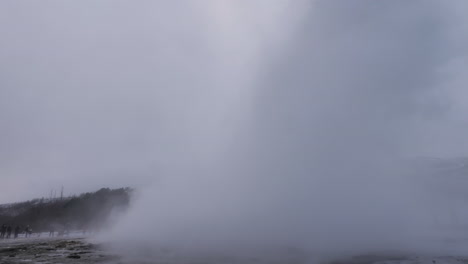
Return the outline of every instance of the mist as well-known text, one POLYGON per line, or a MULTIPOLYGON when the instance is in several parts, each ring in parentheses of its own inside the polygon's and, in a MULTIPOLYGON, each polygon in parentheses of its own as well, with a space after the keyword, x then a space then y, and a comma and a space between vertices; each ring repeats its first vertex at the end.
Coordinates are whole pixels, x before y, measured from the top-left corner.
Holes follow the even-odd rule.
MULTIPOLYGON (((218 96, 200 98, 201 106, 187 115, 197 123, 178 142, 188 140, 187 148, 176 156, 177 165, 166 167, 168 175, 144 191, 127 218, 117 228, 116 240, 145 241, 158 247, 170 246, 184 250, 243 252, 272 248, 292 247, 302 249, 313 255, 333 255, 378 252, 447 252, 448 248, 442 242, 449 237, 434 226, 434 207, 428 199, 431 195, 419 178, 410 177, 403 160, 421 156, 450 157, 466 154, 466 148, 463 144, 462 124, 454 116, 461 104, 455 100, 464 93, 447 85, 447 76, 443 69, 459 56, 454 29, 459 22, 455 19, 458 6, 433 2, 345 2, 316 1, 300 4, 298 9, 285 9, 286 16, 273 18, 281 25, 288 25, 288 31, 263 35, 260 42, 248 44, 253 46, 268 43, 259 49, 242 55, 251 60, 248 69, 231 67, 224 69, 238 77, 216 89, 218 94, 224 88, 243 92, 241 100, 230 94, 231 105, 218 96), (134 236, 120 232, 137 224, 143 228, 133 228, 134 236), (287 40, 276 46, 278 34, 287 40), (201 135, 193 134, 200 129, 204 130, 201 135)), ((254 24, 272 18, 257 16, 252 24, 246 26, 239 22, 238 26, 244 30, 238 38, 253 39, 249 34, 254 24)), ((221 54, 223 60, 231 61, 230 54, 221 54)), ((452 202, 441 198, 440 203, 445 205, 452 202)), ((261 6, 263 11, 273 7, 261 6)))
POLYGON ((131 186, 140 190, 130 210, 102 239, 124 246, 130 252, 142 247, 156 250, 168 247, 179 251, 222 252, 237 255, 271 249, 294 248, 313 256, 360 254, 372 252, 449 252, 459 250, 442 244, 456 229, 440 231, 434 222, 434 211, 461 202, 427 188, 425 174, 408 170, 406 161, 418 157, 453 158, 467 156, 466 96, 467 38, 466 16, 468 5, 463 1, 325 1, 260 0, 250 1, 186 1, 182 4, 168 1, 115 1, 55 1, 28 2, 6 1, 0 4, 0 32, 4 41, 0 44, 0 171, 3 182, 0 197, 5 201, 46 194, 52 186, 68 185, 72 192, 103 186, 131 186))

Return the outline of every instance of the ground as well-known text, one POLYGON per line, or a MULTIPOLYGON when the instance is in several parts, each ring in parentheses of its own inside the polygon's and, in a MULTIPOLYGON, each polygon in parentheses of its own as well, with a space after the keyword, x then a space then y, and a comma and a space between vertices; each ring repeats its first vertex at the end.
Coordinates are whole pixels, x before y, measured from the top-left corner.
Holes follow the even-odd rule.
POLYGON ((104 246, 91 242, 86 238, 77 236, 57 238, 50 238, 46 236, 38 237, 0 240, 0 263, 5 264, 33 263, 36 264, 81 263, 91 264, 95 263, 110 264, 217 264, 268 264, 272 263, 277 264, 365 264, 468 264, 468 257, 436 257, 428 256, 422 257, 410 256, 379 256, 373 255, 361 256, 330 262, 324 262, 294 258, 270 261, 264 261, 252 258, 248 259, 229 258, 215 259, 210 258, 196 259, 182 259, 178 257, 167 258, 164 254, 144 261, 137 261, 123 258, 117 254, 104 249, 104 246))
POLYGON ((105 252, 100 247, 89 242, 84 238, 75 237, 73 238, 46 238, 35 237, 31 238, 8 239, 0 241, 0 263, 5 264, 30 263, 41 264, 68 263, 85 263, 89 264, 96 263, 118 263, 118 257, 105 252))

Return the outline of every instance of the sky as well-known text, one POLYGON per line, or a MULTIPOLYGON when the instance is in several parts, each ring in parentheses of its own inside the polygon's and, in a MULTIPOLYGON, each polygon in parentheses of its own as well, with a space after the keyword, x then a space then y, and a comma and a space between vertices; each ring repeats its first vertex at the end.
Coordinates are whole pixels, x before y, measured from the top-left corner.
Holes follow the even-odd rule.
MULTIPOLYGON (((173 81, 170 76, 158 78, 158 73, 165 74, 160 68, 167 67, 176 72, 175 65, 165 64, 163 58, 172 52, 164 34, 172 34, 163 22, 164 14, 147 1, 130 4, 124 1, 76 2, 47 1, 41 2, 27 1, 23 2, 9 1, 2 3, 0 31, 2 35, 1 54, 1 121, 2 125, 1 144, 1 174, 3 185, 0 200, 6 202, 49 195, 51 189, 57 189, 64 185, 66 194, 90 191, 101 187, 144 186, 146 177, 157 175, 157 159, 152 150, 167 147, 158 142, 158 134, 165 133, 158 123, 162 119, 161 106, 167 98, 177 98, 174 104, 182 104, 184 99, 175 88, 168 95, 161 91, 173 81)), ((181 18, 190 10, 188 6, 172 16, 181 18)))
POLYGON ((47 196, 64 185, 66 195, 108 187, 135 187, 142 192, 126 218, 119 223, 120 230, 141 221, 141 229, 134 230, 139 239, 151 239, 154 234, 170 245, 197 241, 200 247, 212 248, 216 245, 239 244, 243 242, 304 245, 326 251, 333 248, 349 249, 399 245, 403 239, 414 246, 430 228, 430 210, 417 183, 408 181, 395 163, 402 159, 424 156, 445 158, 467 156, 468 146, 465 136, 468 131, 466 78, 468 43, 467 5, 465 1, 343 0, 263 0, 109 1, 20 1, 8 0, 0 2, 0 203, 47 196), (144 236, 149 225, 154 226, 154 233, 144 236), (333 230, 336 235, 330 236, 326 228, 333 230), (154 213, 148 213, 148 207, 156 208, 154 213))
MULTIPOLYGON (((65 187, 65 194, 75 194, 103 187, 142 187, 154 181, 163 171, 164 164, 174 162, 168 157, 174 149, 186 148, 186 143, 171 135, 181 134, 193 124, 186 124, 187 110, 196 108, 200 97, 204 102, 236 104, 228 98, 243 96, 240 90, 224 88, 215 93, 210 92, 222 83, 226 85, 249 68, 257 55, 258 32, 250 28, 249 20, 258 15, 249 10, 252 4, 236 4, 231 1, 187 2, 183 5, 166 1, 154 3, 150 1, 131 2, 118 0, 69 2, 53 1, 6 1, 1 3, 0 86, 1 159, 0 174, 5 185, 0 193, 0 202, 13 202, 18 200, 49 196, 51 191, 65 187), (228 63, 220 61, 226 53, 232 53, 228 63), (201 70, 205 66, 212 71, 201 70)), ((266 35, 276 23, 278 28, 286 27, 275 22, 272 17, 257 24, 266 35)), ((285 2, 263 11, 263 17, 280 16, 285 2)), ((195 127, 192 134, 205 132, 195 127)), ((257 6, 266 5, 265 1, 258 1, 257 6)))

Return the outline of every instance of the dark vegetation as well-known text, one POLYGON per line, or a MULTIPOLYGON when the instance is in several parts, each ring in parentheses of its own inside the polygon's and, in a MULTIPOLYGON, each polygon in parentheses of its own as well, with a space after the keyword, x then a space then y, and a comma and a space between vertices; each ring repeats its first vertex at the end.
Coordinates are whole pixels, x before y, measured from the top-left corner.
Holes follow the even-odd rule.
POLYGON ((4 205, 0 205, 0 224, 15 225, 25 226, 30 225, 34 232, 41 232, 53 230, 57 231, 64 230, 79 230, 96 231, 106 227, 109 222, 127 209, 129 205, 132 191, 130 188, 111 189, 107 188, 103 188, 95 192, 87 193, 76 196, 53 199, 37 199, 29 201, 4 205))

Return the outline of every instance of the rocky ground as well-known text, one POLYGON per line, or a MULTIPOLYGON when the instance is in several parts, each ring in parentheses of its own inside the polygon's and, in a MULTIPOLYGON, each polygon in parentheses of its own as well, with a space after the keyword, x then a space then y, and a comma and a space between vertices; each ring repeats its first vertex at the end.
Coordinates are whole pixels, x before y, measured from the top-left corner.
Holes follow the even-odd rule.
POLYGON ((468 264, 468 258, 460 257, 445 256, 435 257, 428 256, 422 257, 423 256, 405 257, 392 257, 376 256, 371 255, 367 256, 359 256, 339 261, 335 261, 328 264, 468 264))
POLYGON ((29 263, 42 264, 65 263, 118 263, 118 257, 107 253, 102 250, 100 246, 89 243, 83 238, 36 238, 25 238, 4 240, 0 242, 0 263, 5 264, 29 263))
POLYGON ((68 237, 62 238, 34 237, 32 238, 22 238, 16 239, 0 240, 0 264, 7 264, 31 263, 38 264, 79 263, 94 264, 92 263, 113 264, 224 264, 248 264, 268 264, 272 263, 277 264, 385 264, 468 264, 468 257, 452 257, 448 256, 440 257, 433 257, 429 256, 421 257, 392 257, 368 255, 355 257, 326 263, 322 261, 300 258, 279 259, 267 261, 263 261, 259 259, 217 258, 216 259, 204 258, 199 259, 189 258, 169 257, 164 254, 155 254, 159 257, 146 258, 146 260, 139 260, 124 258, 116 253, 111 253, 102 245, 91 243, 88 239, 81 237, 68 237))

